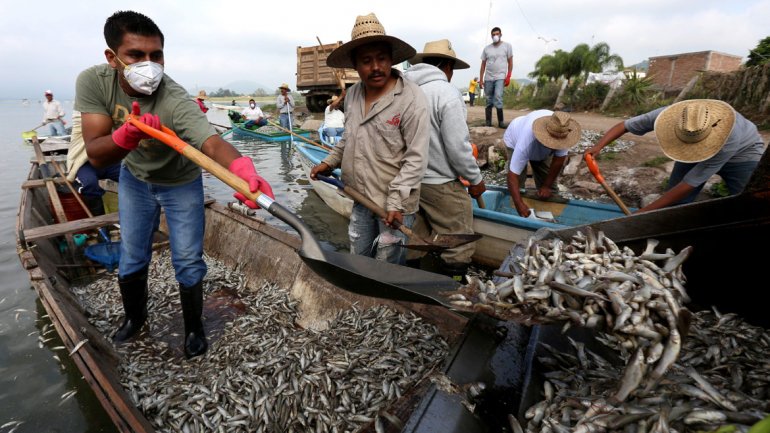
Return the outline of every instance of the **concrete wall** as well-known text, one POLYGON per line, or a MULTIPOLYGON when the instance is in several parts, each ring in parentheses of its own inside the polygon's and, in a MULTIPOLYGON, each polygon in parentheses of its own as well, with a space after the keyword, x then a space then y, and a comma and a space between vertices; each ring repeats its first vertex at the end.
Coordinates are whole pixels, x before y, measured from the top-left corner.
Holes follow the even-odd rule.
POLYGON ((713 51, 703 51, 701 52, 686 53, 668 56, 651 57, 649 66, 648 75, 656 85, 665 91, 680 90, 684 88, 692 78, 702 71, 732 72, 740 68, 742 57, 713 51))

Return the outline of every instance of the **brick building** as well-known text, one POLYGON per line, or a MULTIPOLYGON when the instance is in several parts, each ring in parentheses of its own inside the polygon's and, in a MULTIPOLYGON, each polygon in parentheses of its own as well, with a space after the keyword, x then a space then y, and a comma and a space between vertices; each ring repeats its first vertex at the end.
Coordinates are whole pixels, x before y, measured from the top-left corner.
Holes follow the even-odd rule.
POLYGON ((702 71, 731 72, 740 69, 743 57, 714 51, 702 51, 655 57, 649 58, 649 68, 647 74, 657 86, 666 91, 678 91, 684 88, 697 73, 702 71))

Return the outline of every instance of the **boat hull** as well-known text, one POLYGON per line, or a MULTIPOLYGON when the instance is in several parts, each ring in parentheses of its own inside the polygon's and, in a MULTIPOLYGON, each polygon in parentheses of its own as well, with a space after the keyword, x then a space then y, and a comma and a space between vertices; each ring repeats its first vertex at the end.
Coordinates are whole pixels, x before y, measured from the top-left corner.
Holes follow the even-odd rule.
MULTIPOLYGON (((319 164, 328 153, 325 151, 314 146, 299 142, 295 142, 295 146, 304 172, 314 190, 324 202, 337 213, 349 219, 352 212, 353 201, 341 192, 336 187, 324 182, 310 179, 310 172, 315 165, 319 164)), ((338 169, 334 171, 335 176, 340 176, 340 170, 338 169)))
MULTIPOLYGON (((302 140, 297 138, 296 138, 290 134, 284 132, 272 133, 263 133, 245 128, 239 125, 233 125, 233 133, 235 137, 255 138, 262 141, 273 142, 284 142, 294 140, 302 140)), ((295 128, 292 130, 296 135, 307 138, 310 138, 311 131, 295 128)))

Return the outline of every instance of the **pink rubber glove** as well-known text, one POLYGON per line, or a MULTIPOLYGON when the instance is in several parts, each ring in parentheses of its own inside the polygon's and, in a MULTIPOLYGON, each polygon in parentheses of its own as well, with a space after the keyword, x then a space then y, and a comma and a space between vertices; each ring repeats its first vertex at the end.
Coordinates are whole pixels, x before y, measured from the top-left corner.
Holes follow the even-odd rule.
POLYGON ((504 81, 504 87, 508 87, 510 83, 511 75, 511 73, 508 73, 504 81))
MULTIPOLYGON (((140 140, 152 138, 127 121, 123 125, 112 133, 112 138, 116 145, 124 149, 131 151, 135 149, 138 145, 140 140)), ((156 129, 161 129, 161 124, 158 116, 150 113, 146 113, 138 119, 142 122, 156 129)), ((141 113, 138 102, 134 101, 132 105, 132 113, 137 116, 141 113)))
MULTIPOLYGON (((273 199, 275 198, 271 187, 265 179, 258 175, 254 166, 253 162, 249 156, 243 156, 232 161, 229 167, 230 171, 238 176, 248 182, 250 191, 253 192, 259 191, 267 195, 273 199)), ((248 199, 240 192, 235 192, 234 197, 248 206, 253 209, 257 209, 258 205, 253 201, 248 199)))

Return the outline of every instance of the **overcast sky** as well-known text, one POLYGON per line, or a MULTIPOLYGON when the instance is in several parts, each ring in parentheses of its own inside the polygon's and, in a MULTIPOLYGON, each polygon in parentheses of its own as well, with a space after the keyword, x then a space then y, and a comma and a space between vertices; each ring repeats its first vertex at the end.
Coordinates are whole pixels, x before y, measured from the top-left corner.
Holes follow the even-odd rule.
POLYGON ((234 81, 249 80, 275 89, 283 81, 296 86, 296 47, 317 45, 316 36, 323 42, 348 41, 356 16, 374 12, 390 35, 398 37, 421 51, 426 41, 449 38, 459 57, 471 65, 470 69, 456 71, 452 83, 461 88, 479 71, 481 49, 490 42, 489 29, 496 26, 502 27, 503 39, 513 45, 514 78, 526 77, 541 56, 558 48, 569 52, 576 44, 604 42, 630 66, 654 56, 697 51, 713 50, 745 57, 769 33, 767 19, 770 15, 770 0, 648 0, 631 2, 622 0, 511 0, 499 1, 467 0, 421 1, 417 0, 273 1, 168 1, 164 0, 100 1, 0 0, 0 99, 19 98, 42 99, 43 90, 51 88, 58 99, 72 99, 76 75, 88 66, 104 62, 103 23, 114 11, 129 8, 144 13, 157 23, 165 35, 166 73, 193 93, 200 87, 222 87, 234 81))

